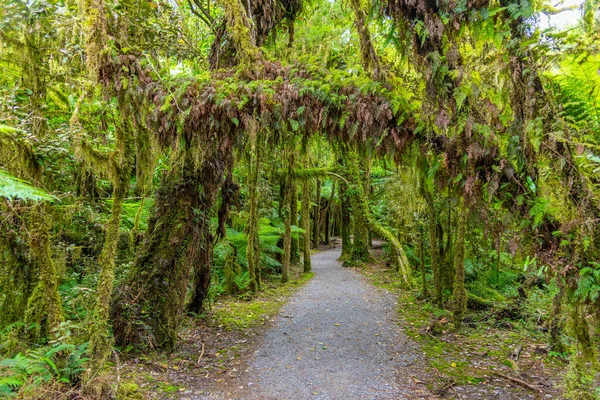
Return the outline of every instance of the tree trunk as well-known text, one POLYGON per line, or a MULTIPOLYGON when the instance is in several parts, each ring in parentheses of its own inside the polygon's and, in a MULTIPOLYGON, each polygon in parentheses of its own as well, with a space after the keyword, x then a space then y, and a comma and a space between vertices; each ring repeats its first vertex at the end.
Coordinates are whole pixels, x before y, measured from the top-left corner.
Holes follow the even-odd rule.
POLYGON ((253 293, 260 289, 260 250, 258 234, 258 182, 260 163, 260 150, 257 145, 257 132, 250 137, 250 163, 249 184, 248 188, 250 195, 250 199, 248 225, 248 237, 247 250, 248 270, 250 281, 250 288, 253 293))
POLYGON ((25 321, 29 324, 36 324, 35 333, 36 338, 48 335, 63 319, 61 299, 58 291, 59 277, 54 263, 51 257, 50 240, 50 232, 52 225, 52 219, 45 204, 41 204, 31 213, 32 219, 29 234, 29 244, 35 267, 38 272, 38 281, 28 300, 25 315, 25 321))
POLYGON ((316 193, 314 210, 313 217, 314 221, 313 226, 313 248, 317 249, 319 244, 319 231, 320 211, 321 183, 319 178, 316 178, 316 193))
MULTIPOLYGON (((298 187, 296 182, 294 181, 291 188, 291 208, 292 226, 298 226, 298 187)), ((292 237, 291 242, 291 256, 290 263, 293 265, 297 265, 299 262, 299 241, 298 237, 292 237)))
POLYGON ((311 252, 310 229, 310 183, 307 177, 302 182, 302 192, 301 215, 303 234, 303 267, 305 273, 311 272, 312 268, 311 261, 311 252))
MULTIPOLYGON (((130 177, 132 170, 132 160, 134 153, 133 126, 130 121, 130 114, 124 110, 120 115, 123 120, 123 125, 117 128, 115 150, 108 160, 112 178, 113 190, 112 197, 113 201, 111 215, 107 226, 103 248, 98 261, 101 271, 97 283, 95 305, 90 315, 88 322, 90 329, 90 338, 88 352, 90 356, 90 372, 95 373, 103 366, 110 353, 109 321, 110 305, 114 284, 115 259, 120 233, 120 225, 123 203, 130 185, 130 177)), ((118 99, 123 103, 125 99, 118 99)))
POLYGON ((461 200, 459 205, 460 209, 460 213, 458 223, 457 236, 455 245, 454 260, 455 275, 452 301, 453 307, 453 320, 455 329, 460 329, 465 315, 467 302, 467 293, 464 286, 465 272, 464 266, 465 252, 465 233, 468 220, 468 209, 461 195, 461 200))
POLYGON ((294 159, 293 154, 290 154, 288 164, 288 171, 285 180, 285 184, 283 200, 282 216, 284 221, 284 249, 282 267, 282 276, 281 280, 283 284, 289 282, 289 271, 291 255, 291 231, 292 217, 291 208, 292 194, 294 159))
POLYGON ((177 339, 177 330, 184 312, 191 271, 195 267, 193 300, 189 307, 194 311, 200 311, 210 283, 210 256, 212 240, 210 233, 208 215, 214 204, 227 167, 231 161, 233 141, 224 136, 222 144, 206 156, 200 168, 195 167, 195 156, 190 149, 182 149, 182 158, 165 178, 163 185, 158 191, 153 214, 149 222, 145 240, 141 246, 129 276, 113 297, 111 312, 115 338, 119 344, 133 344, 172 349, 177 339))
POLYGON ((430 250, 431 267, 433 272, 435 295, 435 301, 439 308, 441 307, 443 302, 442 295, 442 287, 441 283, 438 244, 437 227, 435 207, 432 195, 426 187, 423 187, 423 195, 426 201, 427 209, 429 218, 428 225, 429 230, 430 250))
POLYGON ((420 223, 418 228, 419 232, 419 261, 422 283, 422 294, 424 298, 429 297, 427 286, 425 269, 424 250, 424 238, 423 229, 420 223))
POLYGON ((347 189, 347 184, 341 181, 339 191, 341 207, 341 231, 342 247, 342 251, 340 259, 344 261, 348 259, 352 253, 352 244, 350 238, 350 212, 349 210, 350 206, 350 202, 348 198, 347 189))

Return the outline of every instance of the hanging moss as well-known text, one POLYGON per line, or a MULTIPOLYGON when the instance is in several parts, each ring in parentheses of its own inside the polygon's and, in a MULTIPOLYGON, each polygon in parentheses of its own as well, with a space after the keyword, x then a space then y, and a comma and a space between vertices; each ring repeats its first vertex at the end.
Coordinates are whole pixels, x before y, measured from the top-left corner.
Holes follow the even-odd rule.
POLYGON ((61 300, 58 292, 59 278, 53 261, 51 257, 50 242, 50 230, 52 226, 52 219, 44 204, 37 206, 35 211, 29 216, 31 220, 30 235, 30 244, 32 255, 38 274, 38 282, 28 300, 25 315, 25 321, 29 324, 35 324, 35 334, 37 338, 45 336, 63 320, 61 300))
MULTIPOLYGON (((96 163, 104 161, 103 170, 109 170, 113 186, 111 216, 107 224, 104 244, 98 262, 101 269, 96 288, 95 305, 89 316, 89 347, 90 361, 86 380, 90 379, 102 368, 110 353, 111 343, 109 324, 109 313, 114 284, 115 264, 120 237, 120 226, 123 203, 129 188, 134 146, 133 129, 123 97, 121 103, 121 112, 122 124, 117 126, 115 150, 108 156, 97 156, 98 152, 84 145, 82 154, 94 159, 96 163)), ((126 240, 128 246, 131 240, 126 240)))
POLYGON ((354 13, 354 25, 358 32, 361 53, 362 65, 365 71, 367 71, 376 81, 383 77, 383 72, 381 67, 379 58, 372 44, 369 30, 367 24, 367 17, 365 11, 365 7, 361 2, 361 0, 352 0, 349 2, 354 13))
POLYGON ((81 0, 81 7, 85 20, 83 28, 85 41, 86 65, 89 79, 94 83, 98 81, 101 62, 101 56, 106 46, 107 25, 106 20, 106 14, 104 0, 81 0))

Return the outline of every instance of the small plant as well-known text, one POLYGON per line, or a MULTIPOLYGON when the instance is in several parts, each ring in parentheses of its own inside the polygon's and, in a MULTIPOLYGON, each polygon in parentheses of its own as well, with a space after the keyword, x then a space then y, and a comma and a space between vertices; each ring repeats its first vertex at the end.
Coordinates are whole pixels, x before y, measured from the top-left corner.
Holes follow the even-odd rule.
POLYGON ((239 291, 242 292, 246 291, 250 283, 250 279, 248 271, 245 271, 242 273, 234 276, 233 280, 239 291))
POLYGON ((70 385, 77 383, 85 362, 87 361, 86 354, 87 343, 77 345, 66 342, 70 337, 70 327, 68 323, 62 323, 54 332, 56 339, 51 341, 50 345, 30 350, 0 361, 0 395, 7 396, 15 395, 21 391, 28 391, 40 385, 55 382, 70 385))

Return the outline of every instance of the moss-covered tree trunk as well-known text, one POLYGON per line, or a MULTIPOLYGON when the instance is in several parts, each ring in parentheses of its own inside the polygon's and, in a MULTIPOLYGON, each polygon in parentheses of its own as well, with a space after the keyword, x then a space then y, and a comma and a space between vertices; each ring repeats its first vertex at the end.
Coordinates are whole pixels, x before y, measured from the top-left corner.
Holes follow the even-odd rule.
POLYGON ((419 258, 419 264, 421 276, 422 284, 422 294, 424 298, 430 297, 428 292, 425 268, 424 240, 423 228, 420 223, 418 228, 419 234, 418 244, 419 258))
POLYGON ((285 182, 283 200, 282 216, 284 223, 283 257, 282 268, 282 276, 281 280, 283 284, 289 282, 289 272, 291 256, 291 243, 292 239, 291 234, 292 217, 291 208, 293 180, 294 155, 290 154, 288 162, 288 167, 285 182))
POLYGON ((341 229, 342 251, 340 259, 343 261, 347 260, 351 257, 352 251, 352 244, 350 238, 350 225, 351 221, 350 214, 350 202, 348 196, 347 189, 347 185, 344 181, 340 183, 339 195, 340 197, 341 229))
POLYGON ((437 227, 435 206, 432 195, 426 187, 423 187, 422 193, 425 198, 428 216, 428 227, 430 247, 430 260, 434 283, 434 293, 435 303, 441 308, 443 300, 442 295, 442 284, 440 274, 440 264, 439 259, 437 227))
MULTIPOLYGON (((133 128, 128 118, 128 112, 122 112, 123 123, 116 130, 116 146, 108 161, 113 185, 111 216, 107 224, 104 244, 98 262, 101 269, 96 288, 95 306, 90 315, 89 322, 90 342, 88 350, 90 355, 90 372, 94 373, 101 368, 108 357, 111 343, 108 324, 110 304, 114 283, 115 261, 119 239, 122 208, 129 186, 132 167, 133 147, 133 128)), ((124 103, 124 98, 119 100, 124 103)))
POLYGON ((455 329, 460 329, 465 315, 467 302, 467 293, 464 285, 465 275, 464 261, 465 259, 465 234, 468 221, 468 208, 464 200, 461 195, 457 232, 454 255, 454 264, 455 274, 452 300, 453 312, 453 321, 455 329))
POLYGON ((210 244, 212 236, 208 234, 208 212, 214 204, 231 156, 231 140, 224 136, 218 148, 211 149, 200 166, 196 166, 197 158, 189 148, 180 149, 180 157, 165 177, 156 197, 155 204, 144 241, 141 245, 129 276, 114 296, 111 309, 115 336, 118 343, 150 346, 171 349, 177 340, 177 331, 183 315, 192 269, 195 270, 192 295, 197 309, 203 303, 210 280, 210 244))
MULTIPOLYGON (((292 225, 298 226, 298 186, 296 182, 292 180, 291 195, 291 207, 292 225)), ((296 234, 296 237, 292 237, 291 242, 291 250, 290 261, 292 265, 297 265, 300 259, 299 254, 299 240, 296 234)))
POLYGON ((311 260, 310 219, 310 195, 311 193, 310 182, 308 178, 304 178, 302 182, 301 216, 303 235, 303 269, 305 273, 312 272, 311 260))
POLYGON ((258 204, 259 200, 258 185, 258 181, 260 165, 260 150, 257 144, 257 138, 258 132, 252 132, 250 135, 250 159, 249 163, 250 167, 248 187, 250 198, 248 224, 248 237, 247 250, 248 270, 250 281, 250 287, 251 291, 255 292, 260 289, 260 250, 258 232, 258 204))
POLYGON ((45 204, 38 204, 30 214, 31 222, 29 229, 29 243, 32 256, 35 267, 38 272, 38 280, 36 285, 28 299, 25 314, 25 323, 36 325, 34 330, 36 338, 48 335, 63 319, 61 300, 58 289, 60 279, 51 256, 50 239, 50 232, 52 225, 52 219, 45 204))
POLYGON ((320 208, 321 186, 321 182, 318 177, 316 180, 316 189, 315 204, 313 214, 313 248, 317 249, 319 244, 319 238, 320 234, 319 230, 320 220, 320 208))
POLYGON ((369 256, 368 231, 368 222, 365 215, 365 210, 363 206, 363 202, 366 196, 364 186, 365 186, 364 175, 360 170, 359 165, 358 154, 354 153, 347 158, 346 166, 352 180, 352 184, 349 188, 352 193, 351 197, 353 218, 353 243, 351 257, 352 261, 360 261, 364 262, 368 260, 369 256))
MULTIPOLYGON (((407 257, 401 244, 397 239, 395 235, 378 222, 374 218, 370 210, 367 194, 365 192, 358 164, 355 159, 350 159, 348 163, 348 173, 351 179, 349 189, 352 194, 353 210, 355 218, 359 217, 364 225, 365 234, 369 228, 377 235, 387 241, 390 246, 392 255, 392 260, 401 278, 401 284, 406 287, 412 286, 412 271, 407 257)), ((365 260, 369 257, 368 248, 365 260)), ((364 240, 366 241, 368 235, 364 234, 364 240)), ((355 242, 353 247, 356 246, 356 235, 355 242)))

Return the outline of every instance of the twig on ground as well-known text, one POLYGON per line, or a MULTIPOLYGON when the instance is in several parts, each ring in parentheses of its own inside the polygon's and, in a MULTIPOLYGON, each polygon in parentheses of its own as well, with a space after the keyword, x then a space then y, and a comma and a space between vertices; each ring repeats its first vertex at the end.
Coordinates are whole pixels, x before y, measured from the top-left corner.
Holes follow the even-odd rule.
POLYGON ((196 364, 199 365, 200 365, 200 362, 204 354, 205 349, 205 345, 206 344, 202 343, 201 352, 198 359, 196 364))
POLYGON ((519 379, 508 376, 497 372, 493 372, 493 375, 495 375, 508 381, 516 384, 527 389, 537 392, 541 394, 541 389, 540 389, 529 384, 519 379))

